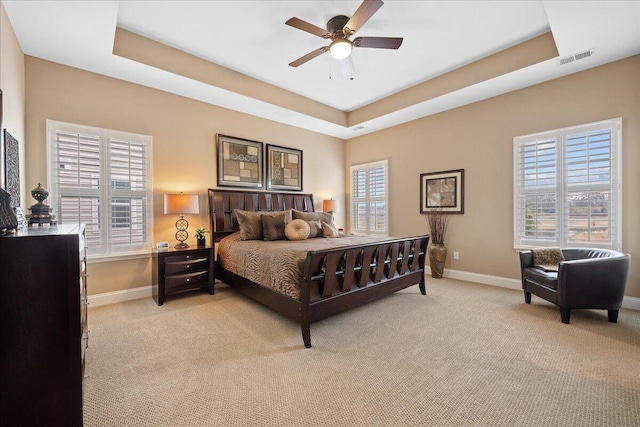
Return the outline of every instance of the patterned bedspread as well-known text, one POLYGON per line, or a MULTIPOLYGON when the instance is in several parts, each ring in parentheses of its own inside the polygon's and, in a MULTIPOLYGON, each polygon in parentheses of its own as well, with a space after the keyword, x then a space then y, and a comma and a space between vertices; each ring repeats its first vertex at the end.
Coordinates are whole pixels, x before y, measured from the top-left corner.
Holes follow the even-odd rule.
POLYGON ((221 240, 218 247, 218 261, 226 270, 266 287, 296 299, 300 299, 302 276, 305 258, 308 251, 328 249, 347 246, 380 242, 391 239, 390 237, 346 235, 339 238, 314 238, 298 241, 281 240, 271 241, 251 240, 241 241, 239 231, 221 240))

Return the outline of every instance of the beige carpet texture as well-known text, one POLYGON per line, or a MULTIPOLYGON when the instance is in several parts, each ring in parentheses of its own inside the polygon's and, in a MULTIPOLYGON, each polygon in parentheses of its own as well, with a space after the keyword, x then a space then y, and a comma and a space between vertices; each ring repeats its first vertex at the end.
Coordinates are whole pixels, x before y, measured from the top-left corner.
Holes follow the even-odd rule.
POLYGON ((426 297, 415 286, 356 309, 311 325, 312 349, 304 349, 299 325, 222 285, 217 285, 215 296, 196 291, 168 298, 160 308, 151 298, 89 309, 90 336, 84 388, 85 426, 527 426, 640 426, 640 312, 622 309, 617 324, 608 323, 606 310, 573 310, 570 325, 561 324, 558 308, 534 296, 531 305, 525 305, 522 292, 456 280, 428 278, 426 297))

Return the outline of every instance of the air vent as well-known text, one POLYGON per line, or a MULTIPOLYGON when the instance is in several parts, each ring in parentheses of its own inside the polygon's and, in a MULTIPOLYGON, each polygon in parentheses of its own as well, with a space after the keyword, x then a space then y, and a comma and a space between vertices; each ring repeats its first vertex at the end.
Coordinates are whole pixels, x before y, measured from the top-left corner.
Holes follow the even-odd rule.
POLYGON ((558 63, 560 66, 564 65, 583 59, 588 58, 594 55, 594 48, 589 50, 577 53, 576 54, 561 58, 558 59, 558 63))
POLYGON ((574 55, 575 56, 575 60, 579 60, 582 59, 587 58, 593 55, 593 51, 592 50, 588 50, 590 51, 587 51, 574 55))
POLYGON ((353 131, 356 131, 364 129, 364 126, 360 126, 362 125, 358 126, 351 128, 353 131))
POLYGON ((571 56, 559 59, 559 65, 564 65, 569 63, 574 62, 575 59, 573 55, 571 55, 571 56))

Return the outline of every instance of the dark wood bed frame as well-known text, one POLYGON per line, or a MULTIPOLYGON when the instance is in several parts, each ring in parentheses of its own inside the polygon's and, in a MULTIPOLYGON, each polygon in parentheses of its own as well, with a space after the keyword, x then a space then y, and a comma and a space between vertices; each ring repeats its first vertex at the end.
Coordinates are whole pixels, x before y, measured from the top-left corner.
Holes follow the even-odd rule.
MULTIPOLYGON (((414 285, 418 284, 422 294, 426 296, 424 270, 425 254, 429 235, 396 239, 373 244, 357 245, 325 250, 309 251, 304 264, 301 299, 298 300, 259 285, 222 268, 216 259, 215 276, 219 280, 285 316, 300 323, 305 347, 311 348, 310 324, 414 285)), ((214 243, 239 230, 234 209, 253 211, 275 211, 289 209, 311 212, 315 211, 312 194, 244 191, 209 189, 208 193, 211 229, 214 243)))

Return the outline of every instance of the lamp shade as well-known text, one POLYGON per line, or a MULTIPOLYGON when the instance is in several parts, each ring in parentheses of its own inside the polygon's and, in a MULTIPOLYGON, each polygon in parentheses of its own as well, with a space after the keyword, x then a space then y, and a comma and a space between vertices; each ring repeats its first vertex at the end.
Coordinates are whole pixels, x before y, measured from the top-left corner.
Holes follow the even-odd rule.
POLYGON ((164 194, 164 214, 199 214, 199 209, 198 196, 194 195, 179 193, 181 194, 164 194))
POLYGON ((328 200, 324 200, 323 203, 323 212, 339 212, 339 204, 338 200, 335 200, 332 199, 328 200))
POLYGON ((343 59, 350 55, 352 48, 352 43, 345 39, 335 39, 330 45, 329 49, 332 56, 336 59, 343 59))

